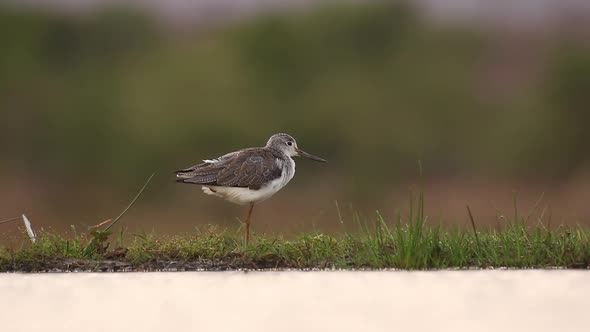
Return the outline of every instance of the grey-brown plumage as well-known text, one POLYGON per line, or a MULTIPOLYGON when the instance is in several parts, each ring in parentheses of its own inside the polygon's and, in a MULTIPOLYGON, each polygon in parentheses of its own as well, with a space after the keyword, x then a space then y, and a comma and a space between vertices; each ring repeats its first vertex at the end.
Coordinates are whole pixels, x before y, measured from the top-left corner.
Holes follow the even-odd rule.
POLYGON ((292 157, 297 156, 303 156, 316 161, 325 162, 325 160, 307 153, 299 149, 294 138, 286 134, 274 134, 264 147, 249 148, 227 154, 215 159, 207 160, 200 164, 175 172, 178 178, 177 182, 202 185, 203 191, 208 194, 218 196, 237 204, 251 204, 246 222, 246 243, 249 238, 249 222, 254 203, 268 199, 282 188, 293 178, 295 171, 295 163, 292 157))
POLYGON ((203 163, 176 172, 177 176, 181 177, 177 182, 228 187, 246 187, 257 191, 264 184, 281 177, 282 170, 276 161, 285 157, 272 149, 264 148, 250 148, 228 154, 214 160, 208 160, 203 163))

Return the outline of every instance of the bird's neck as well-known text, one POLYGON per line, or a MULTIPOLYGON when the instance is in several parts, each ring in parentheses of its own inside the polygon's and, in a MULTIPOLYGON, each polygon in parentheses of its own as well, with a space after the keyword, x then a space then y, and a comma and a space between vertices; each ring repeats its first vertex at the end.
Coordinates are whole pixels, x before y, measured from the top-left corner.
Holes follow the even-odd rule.
POLYGON ((277 158, 287 160, 292 158, 286 154, 281 150, 277 148, 271 146, 267 146, 266 149, 270 152, 277 158))

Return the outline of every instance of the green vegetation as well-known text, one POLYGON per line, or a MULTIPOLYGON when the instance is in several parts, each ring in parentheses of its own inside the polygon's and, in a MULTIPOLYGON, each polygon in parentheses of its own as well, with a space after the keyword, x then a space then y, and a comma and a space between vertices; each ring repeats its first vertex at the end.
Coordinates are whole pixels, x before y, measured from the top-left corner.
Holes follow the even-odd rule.
POLYGON ((147 16, 123 10, 110 10, 81 18, 0 9, 2 51, 0 55, 0 114, 6 119, 0 129, 1 167, 14 168, 27 174, 43 168, 43 180, 78 176, 83 184, 92 173, 92 181, 127 185, 136 180, 128 174, 148 174, 155 169, 172 170, 197 156, 211 156, 240 147, 236 142, 264 142, 271 132, 289 131, 319 151, 330 151, 330 159, 347 168, 341 172, 356 174, 355 182, 360 196, 379 192, 382 174, 399 179, 413 173, 413 160, 421 159, 437 168, 438 175, 463 174, 477 169, 486 175, 541 176, 565 176, 587 160, 588 116, 586 109, 590 79, 590 49, 584 44, 562 38, 549 40, 524 63, 519 62, 522 41, 512 49, 505 39, 470 28, 432 26, 409 7, 385 4, 377 6, 328 6, 292 15, 265 16, 227 26, 175 35, 147 16), (377 155, 382 158, 368 170, 365 161, 377 155), (215 136, 215 145, 198 143, 210 141, 215 136))
POLYGON ((36 242, 16 250, 0 248, 0 271, 90 270, 94 271, 145 270, 218 270, 243 269, 380 269, 387 268, 410 269, 487 268, 548 268, 553 267, 590 268, 590 232, 586 229, 560 227, 554 230, 548 229, 538 217, 532 226, 530 216, 520 218, 516 209, 513 221, 500 218, 497 230, 478 231, 476 221, 472 218, 472 231, 460 229, 449 230, 430 224, 423 212, 423 201, 419 199, 416 210, 405 220, 400 216, 393 222, 387 222, 378 214, 373 222, 359 222, 358 233, 334 236, 322 234, 306 234, 291 240, 280 237, 255 236, 253 243, 244 247, 240 233, 211 227, 196 234, 157 239, 152 235, 135 235, 127 245, 123 231, 113 240, 110 231, 94 231, 89 234, 79 235, 73 227, 72 237, 66 238, 53 234, 41 234, 36 242))

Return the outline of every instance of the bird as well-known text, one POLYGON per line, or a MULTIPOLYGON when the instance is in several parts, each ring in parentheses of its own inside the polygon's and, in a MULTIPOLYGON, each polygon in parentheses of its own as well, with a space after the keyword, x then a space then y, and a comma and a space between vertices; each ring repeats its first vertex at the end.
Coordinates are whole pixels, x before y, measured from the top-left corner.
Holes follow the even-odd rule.
POLYGON ((284 133, 279 133, 271 136, 264 147, 248 148, 226 154, 214 159, 205 159, 202 163, 176 171, 177 182, 181 183, 201 185, 204 193, 222 198, 230 202, 240 205, 249 205, 247 216, 245 220, 246 232, 246 245, 248 245, 250 234, 250 221, 254 205, 271 197, 288 184, 295 174, 295 162, 292 157, 301 156, 315 161, 325 163, 325 159, 310 154, 300 149, 292 136, 284 133))

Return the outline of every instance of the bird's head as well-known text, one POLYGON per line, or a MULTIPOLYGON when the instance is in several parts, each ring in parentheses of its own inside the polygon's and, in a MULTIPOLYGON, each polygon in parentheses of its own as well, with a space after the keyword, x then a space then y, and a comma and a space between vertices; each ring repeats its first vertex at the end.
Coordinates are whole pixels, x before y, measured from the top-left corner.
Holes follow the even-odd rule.
POLYGON ((267 146, 281 151, 286 155, 291 157, 300 156, 308 158, 315 161, 322 162, 328 162, 321 158, 312 155, 298 148, 297 143, 293 137, 287 134, 280 133, 274 135, 270 137, 266 145, 267 146))

